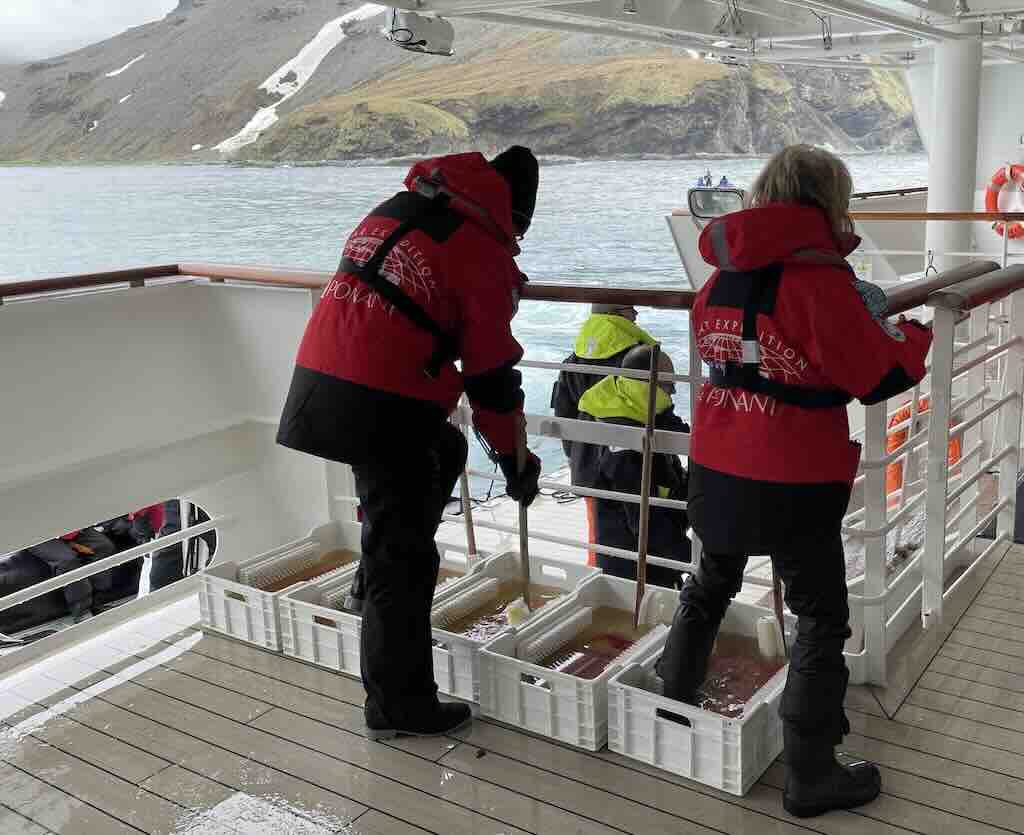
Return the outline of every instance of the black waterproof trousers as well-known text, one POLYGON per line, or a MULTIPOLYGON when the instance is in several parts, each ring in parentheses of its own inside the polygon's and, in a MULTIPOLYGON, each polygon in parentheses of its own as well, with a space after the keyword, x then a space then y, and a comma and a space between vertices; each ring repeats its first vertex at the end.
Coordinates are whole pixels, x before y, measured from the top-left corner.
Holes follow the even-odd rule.
POLYGON ((850 729, 842 706, 849 677, 842 650, 850 634, 845 565, 840 529, 850 490, 844 485, 769 485, 723 476, 698 467, 691 471, 690 520, 706 544, 697 573, 687 578, 659 670, 665 682, 666 696, 691 701, 697 688, 703 683, 715 638, 729 602, 740 589, 748 555, 769 554, 785 586, 785 602, 798 619, 797 636, 791 648, 790 668, 779 712, 787 727, 787 740, 799 740, 798 750, 787 752, 794 769, 802 765, 791 758, 804 755, 817 766, 850 729), (761 499, 760 507, 752 507, 747 503, 761 499))
POLYGON ((419 717, 434 715, 438 704, 432 661, 430 612, 440 560, 434 539, 445 507, 467 459, 467 442, 460 431, 446 422, 432 443, 414 453, 406 453, 400 458, 382 457, 371 463, 352 465, 363 516, 361 577, 364 597, 361 648, 361 674, 367 693, 366 712, 400 727, 414 726, 419 717))
MULTIPOLYGON (((71 543, 62 539, 56 539, 45 542, 25 550, 29 554, 45 563, 57 576, 79 568, 90 562, 106 558, 114 553, 114 546, 108 538, 95 529, 89 528, 81 531, 75 541, 79 544, 91 548, 95 554, 88 556, 81 556, 72 548, 71 543)), ((112 585, 112 575, 110 571, 104 571, 89 578, 73 582, 64 587, 65 600, 70 614, 76 617, 91 611, 93 606, 93 590, 109 590, 112 585)))

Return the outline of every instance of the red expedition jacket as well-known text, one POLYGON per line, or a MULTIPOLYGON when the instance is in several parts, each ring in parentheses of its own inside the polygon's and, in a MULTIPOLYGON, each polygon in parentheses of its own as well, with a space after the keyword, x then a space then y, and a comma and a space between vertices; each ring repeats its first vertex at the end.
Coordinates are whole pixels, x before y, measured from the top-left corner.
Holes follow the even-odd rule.
POLYGON ((382 272, 428 313, 443 331, 456 339, 462 369, 449 362, 433 380, 423 370, 436 345, 433 337, 410 321, 354 275, 340 271, 326 286, 307 326, 297 357, 295 373, 277 439, 281 444, 328 458, 357 464, 372 449, 412 443, 424 426, 446 419, 465 388, 472 404, 474 423, 498 453, 507 454, 515 451, 523 404, 520 375, 514 368, 524 352, 510 331, 524 277, 515 264, 516 246, 508 185, 480 153, 467 153, 418 162, 405 179, 406 189, 373 210, 352 233, 344 248, 344 257, 363 265, 400 222, 427 205, 427 198, 415 192, 414 181, 420 177, 443 181, 448 191, 469 200, 470 206, 453 199, 450 209, 428 215, 421 228, 408 233, 385 259, 382 272))
MULTIPOLYGON (((699 250, 707 262, 719 268, 698 294, 691 316, 700 355, 709 364, 741 361, 740 346, 745 295, 750 281, 769 282, 757 319, 762 375, 786 384, 824 390, 837 389, 870 402, 905 391, 925 375, 924 362, 931 343, 931 331, 916 322, 889 323, 872 315, 854 284, 855 276, 843 259, 855 247, 837 245, 824 213, 817 208, 777 204, 730 214, 709 224, 702 233, 699 250)), ((708 469, 751 480, 793 484, 798 483, 853 482, 861 448, 850 440, 846 407, 806 409, 738 389, 719 388, 705 382, 696 405, 690 459, 708 469)))

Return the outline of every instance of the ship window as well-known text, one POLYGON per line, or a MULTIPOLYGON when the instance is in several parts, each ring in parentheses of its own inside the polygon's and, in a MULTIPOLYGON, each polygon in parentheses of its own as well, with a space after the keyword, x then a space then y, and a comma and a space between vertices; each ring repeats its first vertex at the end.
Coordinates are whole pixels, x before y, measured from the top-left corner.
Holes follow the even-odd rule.
POLYGON ((698 220, 708 221, 723 215, 743 209, 744 191, 737 189, 696 188, 689 191, 688 198, 691 215, 698 220))
MULTIPOLYGON (((211 562, 217 548, 217 531, 210 531, 183 543, 169 545, 73 584, 0 611, 0 652, 53 633, 91 616, 147 595, 200 570, 211 562)), ((54 531, 53 538, 0 556, 0 599, 72 570, 146 544, 157 538, 180 531, 183 518, 190 527, 211 518, 204 508, 186 499, 171 499, 87 526, 76 532, 54 531)))

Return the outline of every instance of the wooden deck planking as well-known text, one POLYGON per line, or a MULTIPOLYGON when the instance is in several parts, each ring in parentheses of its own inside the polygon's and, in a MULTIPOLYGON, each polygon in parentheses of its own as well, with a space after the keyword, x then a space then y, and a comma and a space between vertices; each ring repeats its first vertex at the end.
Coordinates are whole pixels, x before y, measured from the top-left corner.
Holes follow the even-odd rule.
POLYGON ((218 835, 261 832, 372 835, 573 833, 654 835, 659 832, 872 835, 903 832, 991 834, 1020 831, 1024 813, 1024 604, 1014 596, 1024 585, 1024 551, 1014 547, 955 614, 948 639, 915 656, 926 663, 890 720, 883 709, 895 703, 896 694, 851 687, 846 704, 853 728, 844 750, 879 761, 883 769, 884 797, 862 809, 799 822, 781 810, 782 764, 775 764, 745 798, 736 798, 605 751, 592 754, 480 720, 457 737, 378 744, 364 738, 361 684, 291 659, 197 632, 190 607, 134 624, 62 663, 0 681, 0 719, 5 723, 0 751, 0 832, 67 835, 89 832, 218 835))

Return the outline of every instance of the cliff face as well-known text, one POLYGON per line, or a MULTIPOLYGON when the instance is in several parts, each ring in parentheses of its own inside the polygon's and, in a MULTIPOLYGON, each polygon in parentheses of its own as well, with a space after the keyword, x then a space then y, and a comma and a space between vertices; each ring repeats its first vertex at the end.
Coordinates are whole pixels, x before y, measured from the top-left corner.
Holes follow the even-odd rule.
POLYGON ((450 59, 412 55, 388 45, 379 33, 385 18, 356 4, 326 0, 183 0, 167 18, 59 59, 0 69, 0 160, 113 161, 225 158, 218 145, 233 158, 280 161, 381 157, 492 148, 511 142, 529 144, 541 153, 583 156, 633 154, 768 153, 795 141, 828 145, 840 151, 921 149, 907 94, 900 76, 882 72, 847 72, 763 66, 745 69, 692 60, 682 53, 603 38, 531 31, 456 21, 458 56, 450 59))

